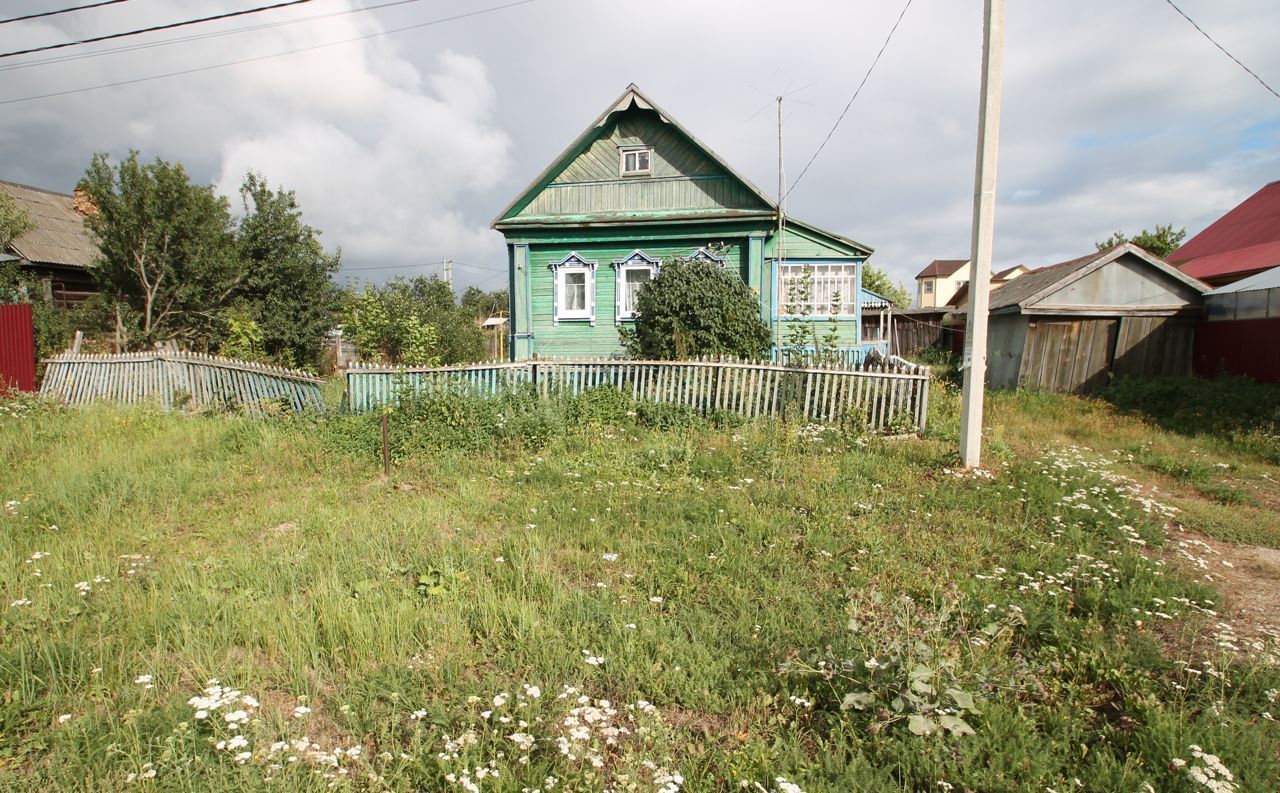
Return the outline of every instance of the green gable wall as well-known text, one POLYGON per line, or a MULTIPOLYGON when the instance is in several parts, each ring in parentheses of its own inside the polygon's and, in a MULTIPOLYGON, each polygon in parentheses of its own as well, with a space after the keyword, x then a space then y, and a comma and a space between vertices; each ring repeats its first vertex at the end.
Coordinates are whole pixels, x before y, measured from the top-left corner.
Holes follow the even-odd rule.
POLYGON ((528 222, 601 220, 610 216, 638 217, 646 215, 659 218, 673 214, 716 215, 746 212, 769 213, 772 209, 749 188, 691 142, 683 133, 664 121, 654 111, 634 108, 612 115, 595 138, 518 211, 504 218, 502 222, 528 222), (652 175, 624 177, 619 174, 619 146, 644 145, 653 147, 652 175))

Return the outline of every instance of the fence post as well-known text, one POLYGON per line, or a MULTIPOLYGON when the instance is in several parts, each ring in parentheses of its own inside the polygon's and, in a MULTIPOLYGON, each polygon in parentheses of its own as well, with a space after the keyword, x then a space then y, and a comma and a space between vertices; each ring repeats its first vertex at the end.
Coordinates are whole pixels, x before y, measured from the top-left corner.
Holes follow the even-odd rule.
POLYGON ((381 431, 382 453, 384 477, 390 478, 390 464, 388 434, 388 416, 385 410, 381 413, 381 431))

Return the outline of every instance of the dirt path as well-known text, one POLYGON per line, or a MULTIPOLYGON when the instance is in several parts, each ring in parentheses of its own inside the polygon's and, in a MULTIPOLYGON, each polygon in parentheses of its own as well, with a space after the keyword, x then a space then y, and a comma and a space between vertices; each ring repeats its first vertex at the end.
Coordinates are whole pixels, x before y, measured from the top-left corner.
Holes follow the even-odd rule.
POLYGON ((1175 524, 1169 530, 1169 547, 1177 558, 1195 574, 1211 583, 1221 591, 1225 599, 1218 610, 1237 636, 1251 644, 1259 642, 1273 653, 1280 652, 1280 550, 1264 547, 1219 541, 1195 532, 1185 531, 1175 524))

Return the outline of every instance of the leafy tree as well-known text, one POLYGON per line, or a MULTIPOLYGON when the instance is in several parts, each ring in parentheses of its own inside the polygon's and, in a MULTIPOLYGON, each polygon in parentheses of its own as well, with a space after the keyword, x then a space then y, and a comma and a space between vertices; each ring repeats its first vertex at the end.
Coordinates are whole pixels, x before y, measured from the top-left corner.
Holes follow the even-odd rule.
POLYGON ((756 358, 766 354, 771 344, 769 328, 760 317, 760 303, 750 288, 731 272, 711 263, 674 259, 663 263, 657 276, 642 287, 637 295, 637 317, 633 328, 620 327, 621 340, 629 354, 642 358, 661 359, 689 358, 707 354, 717 354, 756 358))
POLYGON ((473 285, 465 291, 461 298, 461 306, 471 312, 474 317, 482 319, 496 314, 505 313, 508 308, 508 293, 506 289, 496 290, 492 292, 486 292, 473 285))
POLYGON ((236 294, 246 303, 248 317, 259 330, 262 353, 284 365, 303 366, 315 363, 324 336, 336 323, 339 311, 338 290, 330 276, 340 268, 340 252, 328 255, 320 244, 318 231, 303 222, 294 192, 281 189, 273 191, 261 175, 248 173, 240 190, 246 213, 237 230, 236 250, 245 271, 236 294))
POLYGON ((484 339, 474 312, 458 305, 456 296, 447 282, 437 276, 424 277, 420 276, 408 280, 410 291, 418 307, 420 319, 437 330, 440 362, 447 365, 481 360, 484 356, 484 339))
POLYGON ((0 189, 0 251, 7 247, 14 239, 35 228, 25 207, 20 206, 17 202, 7 191, 0 189))
POLYGON ((192 184, 183 166, 158 159, 149 164, 140 164, 137 151, 113 168, 104 152, 95 154, 78 187, 85 192, 95 209, 84 221, 99 239, 100 254, 93 273, 101 288, 115 299, 117 345, 138 347, 169 338, 205 344, 217 334, 222 307, 239 285, 243 269, 235 254, 233 224, 226 199, 216 196, 211 187, 192 184))
POLYGON ((397 279, 381 287, 367 286, 363 292, 351 296, 345 309, 343 326, 344 336, 351 339, 362 357, 392 364, 431 366, 440 363, 438 336, 436 329, 423 321, 421 307, 417 302, 408 284, 402 279, 397 279))
POLYGON ((1106 250, 1117 245, 1129 242, 1148 251, 1159 258, 1164 259, 1180 246, 1187 234, 1185 227, 1175 231, 1171 225, 1157 225, 1154 232, 1144 229, 1138 234, 1131 237, 1126 236, 1123 232, 1117 231, 1104 241, 1096 243, 1096 247, 1100 251, 1106 250))
POLYGON ((246 306, 241 306, 227 314, 227 333, 219 347, 219 353, 227 357, 251 361, 262 361, 266 359, 263 333, 246 306))
POLYGON ((864 289, 881 295, 889 299, 899 308, 909 307, 911 303, 911 294, 901 282, 895 284, 884 271, 870 264, 863 264, 862 285, 864 289))

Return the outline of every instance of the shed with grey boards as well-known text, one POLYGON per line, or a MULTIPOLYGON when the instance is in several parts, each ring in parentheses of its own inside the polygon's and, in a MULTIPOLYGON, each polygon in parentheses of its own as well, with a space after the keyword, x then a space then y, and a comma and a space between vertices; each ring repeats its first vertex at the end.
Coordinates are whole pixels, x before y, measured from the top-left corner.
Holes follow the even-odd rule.
POLYGON ((1190 374, 1195 324, 1202 313, 1207 286, 1130 243, 1030 272, 992 292, 988 345, 988 382, 991 387, 1022 387, 1055 392, 1088 393, 1107 383, 1112 374, 1146 377, 1190 374))

